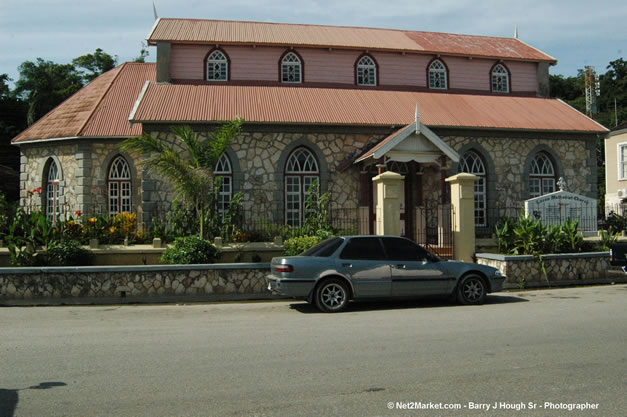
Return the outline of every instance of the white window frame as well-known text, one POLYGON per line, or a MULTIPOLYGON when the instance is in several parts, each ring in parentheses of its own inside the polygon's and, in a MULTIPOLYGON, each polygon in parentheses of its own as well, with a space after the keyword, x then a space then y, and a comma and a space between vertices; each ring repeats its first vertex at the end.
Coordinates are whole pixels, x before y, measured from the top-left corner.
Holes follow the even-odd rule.
POLYGON ((121 154, 114 158, 109 167, 109 171, 107 176, 108 202, 108 206, 109 216, 112 217, 120 213, 130 213, 132 210, 132 192, 130 166, 127 160, 121 154))
POLYGON ((357 62, 356 75, 356 84, 362 86, 377 86, 377 72, 376 63, 373 58, 369 55, 365 55, 358 59, 360 60, 357 62), (369 82, 364 82, 364 80, 369 80, 369 82))
POLYGON ((293 83, 295 84, 302 83, 303 78, 302 75, 302 62, 300 58, 296 53, 292 52, 287 52, 283 57, 281 61, 281 83, 293 83), (297 74, 297 80, 289 81, 290 75, 295 77, 297 74))
POLYGON ((218 49, 216 49, 207 57, 206 64, 206 77, 207 81, 218 82, 224 82, 228 81, 229 72, 228 65, 228 59, 225 53, 218 49), (209 76, 211 75, 215 76, 218 72, 221 76, 212 78, 209 76), (219 66, 219 70, 215 71, 217 66, 219 66))
POLYGON ((473 174, 480 178, 474 183, 474 204, 475 226, 479 227, 483 227, 487 226, 487 171, 483 159, 476 151, 470 150, 465 153, 460 160, 458 171, 473 174), (469 159, 473 158, 470 167, 469 164, 469 159))
POLYGON ((528 181, 529 193, 530 198, 538 197, 550 193, 555 192, 556 188, 556 168, 550 156, 543 152, 538 152, 534 157, 531 162, 528 181), (542 158, 546 161, 542 164, 542 168, 537 162, 539 158, 542 158), (550 172, 546 170, 547 164, 550 168, 550 172), (535 168, 541 172, 534 172, 535 168))
POLYGON ((223 152, 216 165, 214 172, 214 176, 222 178, 222 184, 219 192, 218 201, 218 211, 223 219, 228 211, 229 206, 232 199, 233 187, 233 175, 232 166, 229 157, 223 152))
POLYGON ((508 69, 502 64, 497 64, 492 68, 491 75, 491 92, 509 93, 510 91, 509 84, 510 86, 510 75, 508 69))
POLYGON ((443 62, 439 59, 434 59, 431 63, 429 67, 428 74, 428 85, 430 89, 440 89, 445 90, 448 88, 447 79, 447 69, 443 62), (439 81, 440 86, 437 85, 439 81))
POLYGON ((312 151, 304 147, 298 147, 292 151, 286 162, 284 183, 285 201, 285 223, 293 227, 303 227, 305 218, 305 206, 309 192, 309 188, 315 180, 320 184, 320 177, 319 166, 315 156, 312 151), (299 156, 305 155, 305 160, 301 161, 299 156))
POLYGON ((625 157, 627 157, 627 142, 617 144, 617 164, 618 180, 627 180, 627 159, 622 157, 623 150, 625 150, 625 157))
POLYGON ((49 163, 48 167, 46 187, 46 215, 48 219, 55 223, 61 214, 60 201, 60 171, 55 160, 53 158, 49 163))

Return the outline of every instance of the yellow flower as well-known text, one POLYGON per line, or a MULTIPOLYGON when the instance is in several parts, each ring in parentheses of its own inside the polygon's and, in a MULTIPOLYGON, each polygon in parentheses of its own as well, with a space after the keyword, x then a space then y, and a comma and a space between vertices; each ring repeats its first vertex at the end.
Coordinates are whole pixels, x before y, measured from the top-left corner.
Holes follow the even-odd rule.
POLYGON ((88 219, 88 222, 92 224, 95 224, 97 222, 97 218, 93 217, 92 217, 88 219))
POLYGON ((109 229, 109 233, 112 234, 114 234, 116 232, 116 228, 112 226, 109 229))

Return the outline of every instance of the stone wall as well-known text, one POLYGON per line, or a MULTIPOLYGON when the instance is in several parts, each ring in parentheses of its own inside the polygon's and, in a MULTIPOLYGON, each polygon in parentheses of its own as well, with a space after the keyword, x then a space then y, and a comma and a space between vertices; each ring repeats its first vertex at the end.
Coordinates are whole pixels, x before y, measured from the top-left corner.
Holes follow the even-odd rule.
MULTIPOLYGON (((256 221, 265 220, 271 223, 283 222, 285 198, 284 193, 284 170, 287 159, 291 152, 300 146, 307 147, 316 156, 319 166, 322 192, 329 191, 334 207, 349 209, 346 213, 357 217, 358 207, 362 206, 360 174, 367 167, 351 164, 355 158, 392 132, 389 128, 367 128, 320 126, 246 126, 226 153, 232 161, 234 192, 242 191, 244 208, 247 217, 256 221)), ((532 157, 539 151, 547 152, 554 160, 558 176, 565 177, 568 191, 596 198, 596 180, 595 137, 590 135, 579 135, 517 132, 507 136, 502 132, 442 129, 433 129, 443 140, 461 154, 471 149, 479 153, 485 161, 488 172, 487 191, 487 205, 491 213, 500 208, 520 207, 523 201, 529 197, 527 177, 532 157)), ((86 139, 22 145, 21 192, 25 200, 27 190, 42 186, 45 182, 42 177, 46 162, 51 156, 58 159, 62 171, 62 203, 70 213, 76 210, 106 214, 106 175, 111 160, 120 153, 118 149, 119 139, 86 139)), ((149 176, 133 158, 122 152, 131 166, 133 189, 132 193, 133 205, 144 228, 149 226, 153 215, 164 215, 174 196, 168 185, 159 179, 149 176)), ((443 167, 429 166, 420 167, 422 199, 432 201, 441 201, 441 169, 447 170, 446 177, 457 172, 457 164, 447 160, 443 167)), ((164 125, 147 125, 144 129, 163 139, 172 140, 174 135, 164 125)), ((197 130, 201 137, 206 137, 209 126, 197 126, 197 130)), ((42 204, 40 199, 23 203, 42 204)))
POLYGON ((44 201, 45 189, 40 194, 29 197, 27 192, 40 187, 44 187, 47 180, 47 164, 52 158, 58 164, 60 176, 60 203, 64 212, 76 210, 79 206, 78 197, 75 187, 77 183, 76 174, 79 164, 76 156, 78 149, 78 143, 74 142, 56 142, 52 144, 37 144, 21 146, 20 191, 20 200, 22 205, 37 208, 41 207, 44 201))
MULTIPOLYGON (((491 135, 487 136, 469 136, 466 132, 462 135, 451 135, 444 132, 440 134, 443 140, 460 153, 472 149, 483 158, 489 172, 488 191, 488 207, 508 207, 521 206, 523 201, 529 198, 527 176, 529 172, 531 159, 538 152, 547 152, 554 161, 558 177, 563 176, 567 184, 567 191, 596 199, 596 171, 595 136, 567 136, 563 134, 547 135, 549 134, 500 136, 491 135)), ((458 168, 454 163, 453 170, 458 168)))
POLYGON ((223 299, 262 298, 267 295, 265 277, 270 271, 269 264, 223 264, 217 265, 163 266, 84 267, 0 268, 0 302, 15 300, 32 300, 81 299, 96 302, 100 299, 125 298, 135 297, 147 301, 161 297, 186 296, 193 296, 208 300, 217 298, 223 299))
POLYGON ((497 254, 483 253, 476 254, 477 263, 494 267, 500 270, 507 278, 504 284, 505 289, 530 287, 583 284, 603 283, 610 279, 608 271, 611 269, 608 252, 598 252, 596 253, 561 254, 543 255, 542 260, 546 273, 546 277, 542 271, 542 266, 539 259, 532 256, 509 256, 497 254))

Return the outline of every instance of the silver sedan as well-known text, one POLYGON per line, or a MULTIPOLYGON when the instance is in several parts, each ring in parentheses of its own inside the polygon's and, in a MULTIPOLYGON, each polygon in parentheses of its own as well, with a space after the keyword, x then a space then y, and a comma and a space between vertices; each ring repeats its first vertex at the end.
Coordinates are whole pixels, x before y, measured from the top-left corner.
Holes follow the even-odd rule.
POLYGON ((348 236, 332 238, 324 241, 298 256, 276 257, 271 260, 271 273, 267 277, 268 291, 297 298, 303 298, 314 304, 323 312, 339 312, 347 307, 349 300, 358 299, 399 297, 412 297, 436 295, 454 295, 461 304, 480 304, 484 302, 487 293, 500 291, 505 278, 498 269, 473 263, 445 261, 408 239, 391 236, 348 236))

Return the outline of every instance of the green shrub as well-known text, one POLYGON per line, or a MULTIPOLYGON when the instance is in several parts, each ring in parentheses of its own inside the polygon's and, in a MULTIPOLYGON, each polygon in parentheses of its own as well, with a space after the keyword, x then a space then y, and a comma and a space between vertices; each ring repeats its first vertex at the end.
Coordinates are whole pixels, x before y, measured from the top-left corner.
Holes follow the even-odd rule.
POLYGON ((567 219, 560 225, 553 225, 543 226, 542 221, 529 217, 521 216, 518 221, 510 218, 501 219, 495 230, 499 252, 516 255, 539 255, 551 253, 566 253, 581 252, 583 245, 583 237, 578 230, 578 220, 567 219))
POLYGON ((284 242, 284 248, 286 256, 291 256, 298 255, 319 243, 324 240, 317 236, 301 236, 289 239, 284 242))
POLYGON ((620 233, 627 229, 627 216, 622 216, 618 214, 613 211, 611 211, 608 215, 606 219, 607 228, 609 233, 614 234, 620 233))
POLYGON ((210 242, 194 235, 175 239, 172 247, 165 250, 161 258, 161 262, 169 264, 204 264, 213 263, 217 259, 218 253, 217 247, 210 242))
POLYGON ((46 252, 47 264, 55 266, 74 266, 89 265, 91 262, 91 253, 88 251, 80 247, 80 242, 73 240, 62 241, 58 246, 50 249, 46 252))
POLYGON ((618 238, 618 234, 616 233, 601 231, 600 242, 601 250, 609 250, 611 246, 615 244, 617 242, 618 238))

